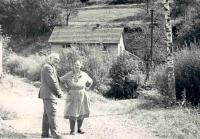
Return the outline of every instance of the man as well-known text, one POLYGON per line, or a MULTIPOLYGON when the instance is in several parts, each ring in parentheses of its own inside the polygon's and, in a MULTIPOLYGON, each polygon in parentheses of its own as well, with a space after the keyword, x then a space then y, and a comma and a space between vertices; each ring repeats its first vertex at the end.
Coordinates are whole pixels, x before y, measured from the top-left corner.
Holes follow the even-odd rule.
POLYGON ((43 99, 44 109, 42 125, 42 138, 46 138, 50 137, 49 134, 49 129, 50 129, 53 139, 59 139, 62 137, 57 129, 57 123, 55 118, 57 109, 56 108, 57 102, 57 98, 61 98, 61 90, 59 86, 59 80, 58 82, 57 72, 55 68, 59 62, 60 61, 59 56, 57 53, 53 53, 49 55, 47 63, 45 64, 44 65, 41 70, 41 85, 39 93, 39 98, 43 99))

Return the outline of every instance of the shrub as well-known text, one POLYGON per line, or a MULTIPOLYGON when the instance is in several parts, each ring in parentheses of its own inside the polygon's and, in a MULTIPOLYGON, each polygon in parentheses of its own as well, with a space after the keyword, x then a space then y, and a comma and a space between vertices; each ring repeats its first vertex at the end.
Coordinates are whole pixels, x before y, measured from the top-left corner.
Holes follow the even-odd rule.
POLYGON ((111 65, 112 58, 106 53, 102 52, 100 52, 86 45, 87 46, 76 46, 78 45, 74 46, 76 47, 72 46, 72 51, 67 52, 63 52, 63 54, 61 54, 61 60, 58 71, 59 75, 60 76, 69 71, 70 71, 73 66, 75 60, 79 59, 80 60, 83 62, 83 68, 82 70, 86 72, 93 78, 94 82, 94 87, 99 90, 100 85, 104 83, 107 78, 109 71, 108 69, 110 69, 111 65))
POLYGON ((178 52, 175 58, 175 70, 176 84, 177 98, 180 99, 181 93, 185 88, 186 90, 186 99, 194 105, 197 105, 200 101, 200 93, 199 95, 200 89, 200 85, 199 87, 200 81, 200 50, 196 48, 194 48, 190 50, 188 49, 183 50, 180 52, 178 52))
POLYGON ((166 65, 160 65, 158 66, 157 66, 154 73, 151 74, 153 74, 152 77, 152 85, 156 85, 154 87, 158 89, 160 94, 161 94, 168 97, 171 95, 169 93, 168 95, 167 88, 167 79, 168 81, 166 70, 166 65))
MULTIPOLYGON (((177 100, 181 100, 183 95, 183 92, 185 89, 186 93, 186 99, 187 101, 192 103, 192 105, 197 105, 200 101, 200 93, 199 95, 200 89, 200 85, 199 87, 200 81, 200 49, 196 48, 190 49, 190 50, 186 48, 187 49, 181 50, 183 51, 176 52, 175 57, 175 70, 176 94, 177 100)), ((166 71, 166 65, 156 69, 156 71, 154 77, 154 81, 156 86, 159 90, 160 93, 166 96, 168 96, 171 94, 168 94, 167 89, 167 75, 165 71, 166 71)))
POLYGON ((17 116, 17 114, 16 113, 6 109, 2 107, 0 107, 0 119, 5 120, 11 120, 16 118, 17 116))
POLYGON ((115 98, 116 99, 120 99, 133 98, 135 94, 138 94, 135 91, 137 90, 138 82, 137 82, 134 80, 129 81, 131 80, 128 77, 129 74, 137 74, 139 70, 138 63, 138 61, 132 58, 125 54, 120 56, 119 56, 116 61, 114 61, 112 66, 109 72, 109 76, 112 80, 111 84, 110 82, 111 89, 104 95, 107 97, 115 98))
MULTIPOLYGON (((99 89, 99 86, 105 82, 103 81, 107 80, 107 78, 112 61, 112 57, 109 57, 108 53, 100 52, 94 49, 89 48, 89 46, 75 46, 77 47, 72 46, 72 50, 68 51, 69 52, 64 52, 60 54, 60 62, 58 66, 58 72, 59 76, 63 76, 66 72, 70 71, 74 64, 75 60, 80 59, 83 63, 83 70, 86 72, 93 78, 96 89, 99 89)), ((7 60, 5 62, 5 66, 6 70, 12 74, 14 74, 18 75, 22 77, 25 77, 32 81, 38 81, 40 78, 40 71, 46 57, 45 56, 41 56, 37 54, 28 56, 28 57, 19 56, 13 53, 7 56, 7 60)))
POLYGON ((43 62, 44 64, 45 56, 40 56, 37 54, 35 55, 31 55, 28 57, 19 56, 15 54, 10 54, 5 64, 6 68, 6 69, 9 73, 18 75, 22 77, 26 77, 30 80, 32 81, 36 81, 40 79, 40 72, 43 62))
POLYGON ((26 136, 20 133, 16 133, 18 132, 12 127, 8 125, 3 123, 0 118, 0 138, 2 138, 9 139, 7 138, 12 139, 10 138, 15 139, 19 139, 26 138, 26 136))

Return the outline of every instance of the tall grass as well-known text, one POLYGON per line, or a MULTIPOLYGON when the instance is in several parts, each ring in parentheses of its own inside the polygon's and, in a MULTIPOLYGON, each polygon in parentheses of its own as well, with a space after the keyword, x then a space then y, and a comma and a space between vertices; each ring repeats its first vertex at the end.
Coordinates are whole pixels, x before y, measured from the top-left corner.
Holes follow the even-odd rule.
POLYGON ((146 91, 141 93, 141 95, 139 103, 135 106, 130 107, 129 110, 130 118, 134 120, 136 122, 141 126, 148 128, 151 131, 157 136, 162 138, 183 139, 199 139, 200 137, 200 120, 199 109, 195 109, 192 107, 186 107, 178 106, 168 107, 165 102, 167 100, 155 90, 151 91, 146 91))
MULTIPOLYGON (((78 59, 82 61, 84 66, 83 66, 82 70, 86 71, 93 79, 94 81, 94 85, 98 90, 101 85, 105 83, 108 77, 107 77, 114 57, 112 56, 107 52, 105 52, 101 50, 97 50, 95 49, 102 46, 91 47, 87 45, 83 46, 76 45, 73 45, 71 50, 60 54, 60 58, 61 60, 58 66, 58 72, 59 76, 61 76, 72 69, 74 62, 78 59)), ((24 77, 25 77, 32 81, 39 81, 40 79, 40 72, 41 68, 44 63, 46 58, 45 56, 41 56, 37 54, 28 56, 29 57, 20 56, 14 53, 8 54, 4 66, 7 72, 24 77)))
MULTIPOLYGON (((176 95, 178 100, 180 100, 184 99, 183 96, 184 95, 183 92, 185 89, 186 93, 186 100, 194 105, 198 105, 198 104, 200 101, 200 93, 199 95, 200 88, 199 83, 200 85, 200 50, 197 45, 194 47, 190 48, 192 49, 186 48, 184 49, 175 53, 174 61, 175 69, 175 73, 176 91, 176 95)), ((154 80, 155 84, 158 89, 160 93, 166 96, 168 96, 171 94, 168 94, 167 88, 166 83, 167 85, 167 80, 166 65, 162 65, 158 67, 157 68, 154 74, 154 80)))
POLYGON ((19 139, 26 138, 25 135, 21 134, 22 133, 17 133, 12 127, 4 124, 0 121, 0 138, 9 139, 19 139))
POLYGON ((0 118, 3 120, 11 120, 17 118, 17 114, 15 112, 8 110, 7 109, 0 106, 0 118))
POLYGON ((40 79, 40 72, 42 65, 43 64, 45 60, 45 56, 39 56, 38 54, 34 55, 31 55, 27 57, 20 56, 13 53, 9 55, 5 64, 6 71, 12 74, 14 74, 18 75, 22 77, 26 77, 32 81, 36 81, 40 79))

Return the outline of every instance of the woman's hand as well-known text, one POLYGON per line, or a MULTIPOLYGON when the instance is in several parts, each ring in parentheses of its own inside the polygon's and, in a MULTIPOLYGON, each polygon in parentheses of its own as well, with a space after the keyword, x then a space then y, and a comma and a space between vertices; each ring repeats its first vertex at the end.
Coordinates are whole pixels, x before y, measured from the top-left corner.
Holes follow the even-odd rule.
POLYGON ((87 87, 86 88, 85 86, 85 90, 88 91, 91 89, 87 87))

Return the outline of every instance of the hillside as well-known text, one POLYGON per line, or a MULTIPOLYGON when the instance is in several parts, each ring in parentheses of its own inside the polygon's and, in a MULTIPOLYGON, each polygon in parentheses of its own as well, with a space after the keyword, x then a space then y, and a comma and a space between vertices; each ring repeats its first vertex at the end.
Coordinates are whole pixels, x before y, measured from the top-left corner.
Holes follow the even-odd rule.
MULTIPOLYGON (((100 27, 103 27, 109 28, 114 27, 124 27, 137 28, 138 26, 142 26, 145 24, 147 24, 145 20, 144 21, 144 16, 146 13, 145 8, 145 4, 141 4, 111 5, 105 4, 103 5, 97 5, 87 6, 82 8, 78 10, 78 14, 74 17, 70 17, 69 24, 69 26, 94 26, 99 23, 100 27)), ((50 36, 50 34, 46 34, 45 36, 40 36, 37 38, 31 39, 27 39, 23 42, 22 43, 18 42, 14 42, 18 47, 23 49, 19 49, 19 53, 24 54, 22 55, 27 55, 38 52, 45 48, 49 45, 47 42, 50 36)), ((134 50, 137 55, 137 50, 141 48, 139 45, 132 46, 128 46, 130 44, 130 39, 126 41, 127 35, 125 38, 125 43, 126 45, 127 43, 127 48, 134 47, 135 47, 134 50)), ((137 31, 132 34, 137 34, 137 31)), ((131 39, 134 43, 135 39, 133 40, 131 39)), ((143 52, 143 49, 139 50, 143 52)))
POLYGON ((108 5, 92 6, 84 7, 78 11, 78 15, 75 17, 71 17, 73 18, 69 21, 72 25, 78 22, 78 23, 81 22, 92 24, 90 23, 107 24, 112 24, 110 25, 117 23, 119 24, 120 23, 123 25, 128 24, 128 22, 134 22, 142 20, 142 19, 141 15, 144 14, 145 10, 145 4, 132 4, 128 5, 108 5))

